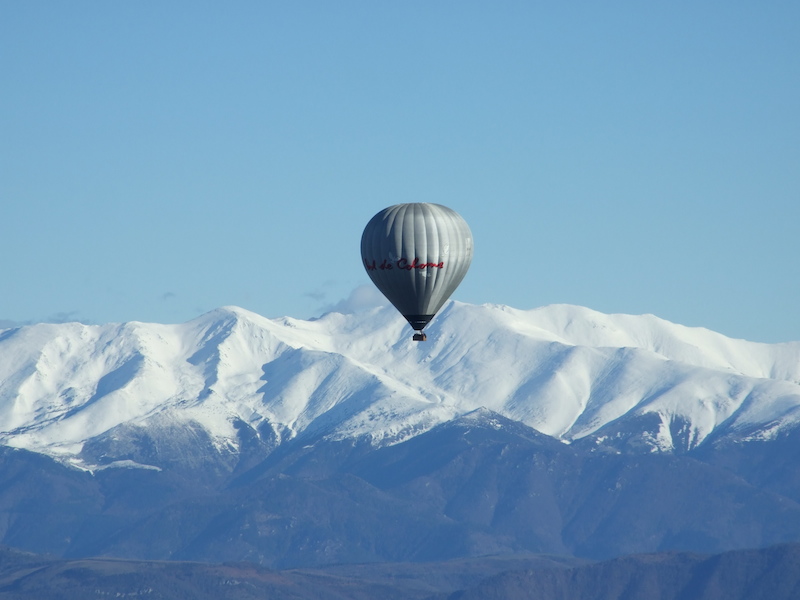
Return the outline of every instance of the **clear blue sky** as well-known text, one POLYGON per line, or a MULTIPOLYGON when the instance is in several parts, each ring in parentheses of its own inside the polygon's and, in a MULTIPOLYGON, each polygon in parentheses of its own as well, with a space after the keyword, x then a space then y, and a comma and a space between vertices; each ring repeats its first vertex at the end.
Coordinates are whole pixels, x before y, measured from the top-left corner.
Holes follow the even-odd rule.
POLYGON ((53 2, 0 0, 0 324, 53 320, 183 322, 222 305, 238 305, 269 317, 318 315, 369 282, 358 255, 361 230, 374 213, 391 204, 413 201, 442 202, 461 213, 473 229, 476 250, 472 269, 454 297, 464 302, 505 304, 523 309, 554 303, 577 304, 605 312, 643 313, 756 341, 800 341, 800 2, 792 1, 566 2, 504 1, 312 2, 53 2))

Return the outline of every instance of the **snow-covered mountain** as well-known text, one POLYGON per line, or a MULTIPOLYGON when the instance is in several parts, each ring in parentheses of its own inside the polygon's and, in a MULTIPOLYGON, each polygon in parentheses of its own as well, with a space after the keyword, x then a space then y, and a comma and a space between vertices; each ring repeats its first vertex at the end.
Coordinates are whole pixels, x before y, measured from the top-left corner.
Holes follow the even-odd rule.
POLYGON ((427 343, 413 342, 405 321, 389 306, 358 314, 330 313, 316 320, 269 319, 236 307, 221 308, 181 325, 131 323, 94 326, 79 324, 40 324, 0 331, 0 444, 35 451, 93 468, 80 453, 88 440, 113 439, 125 428, 185 428, 206 433, 219 450, 236 454, 244 428, 276 445, 296 437, 367 438, 376 446, 397 443, 482 407, 563 441, 584 443, 616 451, 686 451, 706 442, 732 442, 771 439, 800 425, 800 343, 764 344, 732 339, 705 329, 680 326, 652 316, 608 315, 577 306, 555 305, 527 311, 493 305, 475 306, 451 301, 429 327, 427 343))

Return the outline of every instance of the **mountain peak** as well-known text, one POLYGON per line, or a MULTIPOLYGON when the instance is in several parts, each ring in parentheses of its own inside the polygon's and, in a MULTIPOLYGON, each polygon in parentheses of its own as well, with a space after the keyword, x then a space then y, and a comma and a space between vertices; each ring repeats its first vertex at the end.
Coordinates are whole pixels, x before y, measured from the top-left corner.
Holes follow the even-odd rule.
POLYGON ((669 451, 693 449, 712 434, 740 439, 766 439, 800 424, 800 344, 757 344, 729 338, 705 329, 683 327, 650 315, 607 315, 578 306, 554 305, 526 311, 498 305, 477 306, 451 301, 431 324, 428 343, 412 342, 406 322, 389 306, 358 314, 330 313, 316 320, 269 319, 235 306, 222 307, 181 325, 133 323, 92 326, 73 324, 22 327, 0 336, 0 442, 67 458, 76 456, 86 441, 113 434, 118 426, 147 428, 154 423, 199 427, 217 448, 238 451, 244 426, 272 445, 306 432, 335 438, 367 438, 379 445, 396 443, 454 419, 487 423, 517 422, 559 440, 600 439, 626 451, 669 451))

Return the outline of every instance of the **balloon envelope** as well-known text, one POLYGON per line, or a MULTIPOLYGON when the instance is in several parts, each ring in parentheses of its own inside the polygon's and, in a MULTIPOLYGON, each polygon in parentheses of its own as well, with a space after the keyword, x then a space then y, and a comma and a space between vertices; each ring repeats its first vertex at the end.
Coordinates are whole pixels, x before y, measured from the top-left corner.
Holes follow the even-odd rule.
POLYGON ((471 231, 462 217, 450 208, 433 203, 407 203, 389 207, 381 211, 370 220, 362 234, 361 251, 364 265, 371 280, 417 331, 421 331, 446 301, 463 279, 469 267, 473 253, 473 243, 471 231))

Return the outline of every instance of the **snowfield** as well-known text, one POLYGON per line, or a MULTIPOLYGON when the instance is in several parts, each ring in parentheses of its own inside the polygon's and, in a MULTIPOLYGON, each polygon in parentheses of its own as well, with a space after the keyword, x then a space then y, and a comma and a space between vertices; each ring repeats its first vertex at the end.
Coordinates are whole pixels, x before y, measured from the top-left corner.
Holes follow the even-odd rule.
POLYGON ((298 436, 363 437, 378 445, 396 443, 479 408, 489 409, 567 443, 582 439, 621 450, 674 452, 689 450, 710 439, 734 442, 770 439, 793 430, 800 420, 800 343, 764 344, 732 339, 706 329, 684 327, 652 316, 608 315, 577 306, 555 305, 526 311, 495 305, 475 306, 451 301, 428 327, 428 343, 412 342, 411 330, 393 308, 385 307, 358 314, 330 313, 316 320, 268 319, 237 307, 221 308, 179 325, 132 323, 93 326, 78 324, 40 324, 0 331, 0 443, 75 461, 86 440, 113 433, 119 425, 190 424, 205 429, 219 448, 235 452, 239 441, 236 424, 244 422, 258 432, 271 431, 278 443, 298 436))

